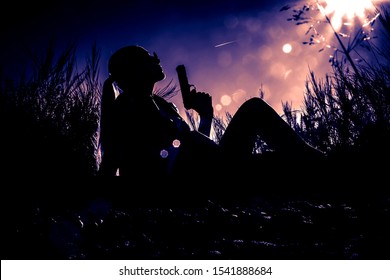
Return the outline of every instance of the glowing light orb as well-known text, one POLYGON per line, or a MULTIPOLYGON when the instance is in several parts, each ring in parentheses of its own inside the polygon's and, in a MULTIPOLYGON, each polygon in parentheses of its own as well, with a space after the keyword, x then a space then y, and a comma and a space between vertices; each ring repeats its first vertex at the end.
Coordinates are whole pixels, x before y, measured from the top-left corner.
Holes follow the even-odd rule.
POLYGON ((160 151, 160 156, 163 158, 167 158, 169 154, 167 150, 164 149, 160 151))
POLYGON ((221 111, 223 107, 222 106, 221 104, 217 104, 216 106, 215 104, 215 108, 217 111, 221 111))
POLYGON ((284 44, 282 48, 283 52, 287 54, 290 53, 291 53, 292 49, 292 45, 287 43, 288 44, 284 44))
POLYGON ((227 106, 231 104, 232 100, 230 96, 228 95, 223 95, 220 99, 220 101, 223 106, 227 106))
POLYGON ((181 143, 180 140, 176 139, 172 142, 172 146, 176 148, 178 148, 179 147, 181 143))

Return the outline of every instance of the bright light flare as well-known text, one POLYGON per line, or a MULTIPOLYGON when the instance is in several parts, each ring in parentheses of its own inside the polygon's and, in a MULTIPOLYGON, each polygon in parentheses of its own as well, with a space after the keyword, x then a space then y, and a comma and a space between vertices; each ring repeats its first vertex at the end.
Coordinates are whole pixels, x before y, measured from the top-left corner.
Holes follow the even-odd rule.
POLYGON ((374 5, 372 0, 327 0, 325 1, 318 1, 318 6, 322 13, 326 15, 331 18, 332 24, 336 30, 340 29, 343 23, 344 18, 350 20, 357 16, 360 19, 364 19, 367 11, 371 11, 375 9, 374 5))

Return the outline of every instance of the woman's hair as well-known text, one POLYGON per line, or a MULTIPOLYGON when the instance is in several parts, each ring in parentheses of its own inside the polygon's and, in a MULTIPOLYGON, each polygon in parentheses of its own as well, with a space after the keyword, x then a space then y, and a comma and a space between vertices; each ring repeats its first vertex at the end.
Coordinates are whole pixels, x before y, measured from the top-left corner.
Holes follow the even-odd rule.
POLYGON ((136 45, 129 46, 123 47, 113 53, 110 58, 108 62, 108 71, 110 75, 114 78, 123 73, 128 73, 137 69, 138 65, 142 64, 149 55, 148 51, 144 48, 140 46, 136 45))

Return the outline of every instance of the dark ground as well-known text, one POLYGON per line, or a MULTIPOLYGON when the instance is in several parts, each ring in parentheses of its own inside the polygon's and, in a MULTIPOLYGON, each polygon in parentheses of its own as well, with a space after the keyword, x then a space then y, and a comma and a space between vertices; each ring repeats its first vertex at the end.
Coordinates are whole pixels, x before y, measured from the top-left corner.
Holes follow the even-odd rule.
MULTIPOLYGON (((185 184, 180 185, 180 191, 163 186, 138 183, 101 182, 88 188, 77 183, 72 184, 66 180, 45 186, 40 186, 30 181, 22 185, 14 182, 3 185, 2 236, 2 259, 390 259, 390 199, 385 182, 379 181, 364 182, 359 179, 354 181, 327 183, 327 188, 311 185, 310 189, 299 189, 301 183, 287 184, 286 179, 281 186, 268 183, 245 185, 235 183, 217 192, 205 191, 201 192, 185 184), (37 192, 40 187, 46 191, 37 192), (13 190, 5 193, 6 188, 13 190)), ((318 185, 324 181, 317 178, 318 185)))

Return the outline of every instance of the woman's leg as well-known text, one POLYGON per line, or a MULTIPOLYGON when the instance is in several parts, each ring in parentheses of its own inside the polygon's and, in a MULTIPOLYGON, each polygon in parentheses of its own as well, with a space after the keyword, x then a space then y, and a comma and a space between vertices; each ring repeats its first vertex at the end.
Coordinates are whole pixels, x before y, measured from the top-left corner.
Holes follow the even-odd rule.
POLYGON ((227 152, 232 155, 239 156, 247 156, 253 153, 254 145, 258 135, 269 146, 280 154, 295 155, 319 154, 320 152, 311 147, 278 115, 276 111, 261 98, 254 97, 243 103, 234 115, 220 141, 220 146, 227 152))

